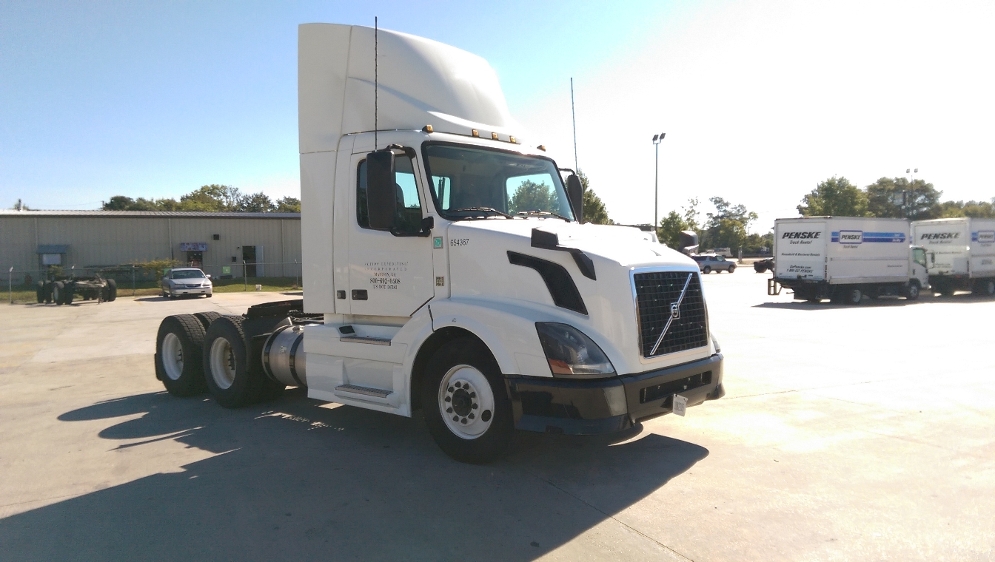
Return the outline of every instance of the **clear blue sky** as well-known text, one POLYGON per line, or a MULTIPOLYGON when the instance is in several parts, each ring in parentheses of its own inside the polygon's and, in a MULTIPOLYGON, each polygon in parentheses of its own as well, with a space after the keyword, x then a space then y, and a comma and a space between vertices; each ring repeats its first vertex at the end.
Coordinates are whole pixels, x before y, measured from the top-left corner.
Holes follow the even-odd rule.
POLYGON ((573 166, 568 79, 576 79, 580 163, 616 221, 651 221, 654 171, 653 133, 669 132, 660 152, 661 215, 692 197, 721 196, 761 212, 760 232, 777 216, 790 215, 803 194, 831 175, 843 175, 862 186, 882 176, 900 176, 911 166, 951 199, 988 199, 995 196, 990 167, 995 123, 992 100, 995 14, 991 3, 837 2, 820 6, 807 2, 336 2, 53 2, 0 0, 0 207, 11 207, 18 198, 34 209, 93 209, 112 196, 175 197, 214 182, 276 197, 299 194, 296 97, 296 25, 309 21, 372 25, 375 14, 383 27, 428 37, 482 55, 497 70, 513 115, 529 128, 530 138, 550 145, 561 164, 573 166))

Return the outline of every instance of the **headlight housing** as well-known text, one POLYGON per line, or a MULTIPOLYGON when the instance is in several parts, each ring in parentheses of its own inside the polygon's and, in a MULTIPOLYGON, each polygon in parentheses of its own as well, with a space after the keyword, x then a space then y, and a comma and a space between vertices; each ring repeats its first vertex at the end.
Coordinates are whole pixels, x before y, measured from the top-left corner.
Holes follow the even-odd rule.
POLYGON ((554 377, 607 377, 616 375, 614 367, 600 347, 587 336, 572 326, 560 323, 535 323, 538 335, 552 373, 554 377))
POLYGON ((719 353, 721 352, 721 348, 719 343, 716 337, 715 336, 710 334, 711 340, 713 344, 715 351, 715 353, 719 353))

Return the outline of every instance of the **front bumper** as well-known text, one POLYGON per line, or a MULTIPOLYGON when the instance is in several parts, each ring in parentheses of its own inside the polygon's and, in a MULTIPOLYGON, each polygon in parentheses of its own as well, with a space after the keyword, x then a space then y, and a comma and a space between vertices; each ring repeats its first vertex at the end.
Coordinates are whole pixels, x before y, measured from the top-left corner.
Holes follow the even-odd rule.
POLYGON ((564 379, 523 376, 506 376, 506 383, 512 403, 516 428, 531 431, 582 435, 606 433, 624 430, 641 421, 672 412, 672 394, 680 394, 688 399, 688 407, 724 396, 722 384, 723 354, 717 353, 708 358, 672 367, 635 374, 599 379, 564 379))
POLYGON ((168 290, 169 293, 174 296, 189 295, 211 295, 213 291, 212 285, 207 287, 176 287, 168 290))

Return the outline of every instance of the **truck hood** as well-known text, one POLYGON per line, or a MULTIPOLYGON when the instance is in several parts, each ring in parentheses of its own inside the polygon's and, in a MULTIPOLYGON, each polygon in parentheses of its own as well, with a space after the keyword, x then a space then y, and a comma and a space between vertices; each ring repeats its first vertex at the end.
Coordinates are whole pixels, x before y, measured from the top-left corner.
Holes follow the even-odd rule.
POLYGON ((644 267, 662 265, 683 265, 695 270, 696 264, 691 258, 664 245, 649 240, 647 234, 634 227, 611 225, 583 224, 552 218, 536 218, 518 219, 490 218, 485 220, 463 221, 452 224, 450 228, 450 237, 461 236, 471 236, 494 240, 498 247, 505 246, 510 249, 532 248, 533 230, 545 234, 555 235, 559 246, 565 249, 578 249, 594 259, 610 262, 616 266, 628 267, 644 267))
MULTIPOLYGON (((646 240, 643 231, 629 227, 569 223, 556 218, 489 219, 455 222, 448 227, 445 245, 449 255, 449 292, 451 299, 526 315, 528 328, 521 329, 538 342, 533 322, 558 322, 572 325, 594 340, 608 356, 619 374, 640 372, 708 357, 710 351, 707 340, 692 348, 648 358, 643 340, 655 340, 660 331, 658 312, 651 320, 639 321, 636 276, 644 272, 679 277, 681 286, 694 280, 695 304, 684 306, 689 318, 697 314, 695 322, 708 323, 701 296, 699 268, 693 260, 661 244, 646 240)), ((670 307, 677 298, 672 295, 653 305, 670 307)))

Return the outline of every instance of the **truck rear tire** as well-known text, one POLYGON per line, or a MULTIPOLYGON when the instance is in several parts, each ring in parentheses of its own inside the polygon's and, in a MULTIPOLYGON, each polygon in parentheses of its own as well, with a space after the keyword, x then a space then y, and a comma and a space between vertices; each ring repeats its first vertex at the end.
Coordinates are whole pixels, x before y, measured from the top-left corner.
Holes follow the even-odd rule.
POLYGON ((708 266, 707 266, 702 269, 702 273, 707 275, 711 273, 711 268, 708 266))
POLYGON ((63 305, 64 301, 65 295, 64 296, 65 288, 64 283, 60 281, 57 281, 52 284, 52 300, 58 305, 63 305))
POLYGON ((222 316, 223 315, 217 312, 209 311, 207 312, 202 312, 194 313, 194 316, 199 320, 205 331, 209 328, 210 324, 222 316))
POLYGON ((972 292, 975 294, 987 296, 995 296, 995 279, 980 279, 976 281, 972 292))
POLYGON ((44 303, 46 298, 45 283, 44 281, 38 281, 36 288, 36 296, 38 304, 44 303))
POLYGON ((264 376, 260 373, 252 373, 249 369, 246 340, 242 326, 243 318, 239 316, 222 316, 211 323, 206 333, 203 354, 204 376, 208 390, 220 405, 227 408, 238 408, 256 402, 262 389, 264 376))
POLYGON ((425 382, 420 391, 425 420, 433 439, 446 454, 461 462, 480 464, 490 462, 501 456, 509 447, 514 431, 511 405, 498 364, 484 344, 474 338, 464 337, 449 342, 435 352, 427 363, 425 382))
POLYGON ((156 374, 171 395, 183 397, 201 394, 206 390, 202 360, 205 332, 199 321, 193 315, 186 314, 165 317, 159 327, 156 343, 155 366, 156 374))
POLYGON ((728 270, 728 273, 732 273, 735 271, 736 267, 735 265, 731 265, 728 270))
POLYGON ((116 300, 117 292, 117 287, 115 279, 107 279, 106 281, 107 283, 103 290, 102 299, 107 302, 112 302, 116 300))
POLYGON ((863 295, 862 291, 856 287, 851 287, 843 290, 843 304, 852 305, 860 305, 863 295))

